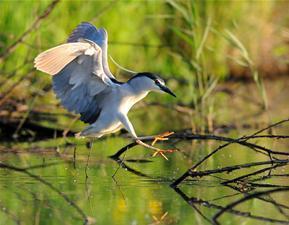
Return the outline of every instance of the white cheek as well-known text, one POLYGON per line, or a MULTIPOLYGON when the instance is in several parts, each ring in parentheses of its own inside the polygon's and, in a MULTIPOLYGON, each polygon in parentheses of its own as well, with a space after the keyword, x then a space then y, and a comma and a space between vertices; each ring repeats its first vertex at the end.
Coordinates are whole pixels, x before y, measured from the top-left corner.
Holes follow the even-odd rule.
POLYGON ((159 86, 158 87, 157 85, 155 90, 158 92, 162 93, 163 92, 159 86))

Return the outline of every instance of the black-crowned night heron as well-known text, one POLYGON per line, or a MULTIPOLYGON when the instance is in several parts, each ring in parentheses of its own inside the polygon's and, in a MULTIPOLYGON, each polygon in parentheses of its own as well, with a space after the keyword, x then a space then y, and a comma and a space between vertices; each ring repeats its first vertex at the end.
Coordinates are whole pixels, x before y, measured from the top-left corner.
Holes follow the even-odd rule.
POLYGON ((69 37, 66 43, 50 49, 38 55, 35 60, 35 67, 39 70, 49 74, 53 76, 53 89, 62 104, 67 110, 81 115, 80 119, 84 122, 91 124, 77 135, 81 137, 100 137, 106 134, 114 133, 123 127, 136 139, 137 143, 157 151, 162 151, 162 150, 142 142, 138 137, 127 115, 132 106, 146 96, 150 91, 165 92, 175 97, 175 95, 165 84, 164 80, 155 74, 146 72, 138 73, 126 82, 124 83, 117 81, 110 71, 107 60, 107 33, 105 29, 98 29, 90 23, 83 22, 75 29, 69 37))

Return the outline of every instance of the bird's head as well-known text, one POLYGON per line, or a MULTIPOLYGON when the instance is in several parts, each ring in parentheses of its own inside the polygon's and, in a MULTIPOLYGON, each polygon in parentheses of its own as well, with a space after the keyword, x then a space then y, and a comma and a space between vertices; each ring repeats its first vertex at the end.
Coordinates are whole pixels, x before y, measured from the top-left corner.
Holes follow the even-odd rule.
POLYGON ((159 92, 165 92, 175 97, 177 96, 166 86, 166 85, 163 79, 161 78, 157 75, 152 73, 147 72, 137 73, 134 77, 131 78, 129 82, 137 89, 142 90, 154 91, 159 92))

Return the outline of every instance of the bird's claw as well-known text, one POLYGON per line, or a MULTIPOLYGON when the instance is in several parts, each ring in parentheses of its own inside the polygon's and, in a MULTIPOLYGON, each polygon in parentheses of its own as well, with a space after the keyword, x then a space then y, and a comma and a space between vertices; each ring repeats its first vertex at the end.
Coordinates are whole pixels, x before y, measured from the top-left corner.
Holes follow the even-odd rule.
POLYGON ((167 161, 168 159, 165 154, 166 153, 172 153, 178 150, 174 149, 169 149, 167 150, 156 150, 152 156, 153 157, 157 156, 158 155, 159 155, 166 159, 167 161))
MULTIPOLYGON (((155 151, 152 156, 153 157, 157 156, 158 154, 167 160, 168 160, 168 159, 164 153, 171 153, 176 151, 178 150, 173 149, 163 150, 155 147, 151 145, 149 145, 143 142, 139 139, 137 139, 134 141, 138 144, 143 146, 144 147, 151 149, 155 151)), ((166 135, 170 135, 174 132, 167 132, 166 135)))
POLYGON ((168 139, 168 137, 172 135, 173 133, 174 135, 174 132, 170 132, 168 131, 162 134, 158 135, 155 136, 153 141, 152 141, 151 145, 154 146, 157 141, 169 140, 168 139))

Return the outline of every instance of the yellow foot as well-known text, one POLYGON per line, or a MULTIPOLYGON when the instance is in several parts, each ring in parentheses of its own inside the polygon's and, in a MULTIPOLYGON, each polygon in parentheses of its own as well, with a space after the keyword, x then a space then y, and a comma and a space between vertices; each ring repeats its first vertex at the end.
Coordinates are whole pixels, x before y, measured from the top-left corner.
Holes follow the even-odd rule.
POLYGON ((174 132, 170 132, 168 131, 162 134, 158 135, 155 136, 153 142, 151 144, 152 146, 155 145, 156 142, 159 141, 168 140, 168 139, 167 137, 172 135, 173 133, 174 135, 174 132))
POLYGON ((168 159, 165 154, 166 153, 172 153, 178 150, 173 149, 163 150, 159 149, 161 150, 156 150, 152 156, 154 157, 158 155, 158 154, 167 160, 168 160, 168 159))
POLYGON ((165 155, 164 153, 171 153, 177 151, 177 150, 170 149, 168 150, 163 150, 158 148, 151 145, 149 145, 143 142, 139 139, 138 140, 137 138, 136 143, 145 147, 149 149, 151 149, 155 151, 153 155, 152 156, 154 157, 158 155, 159 155, 166 159, 167 161, 168 159, 165 155))

